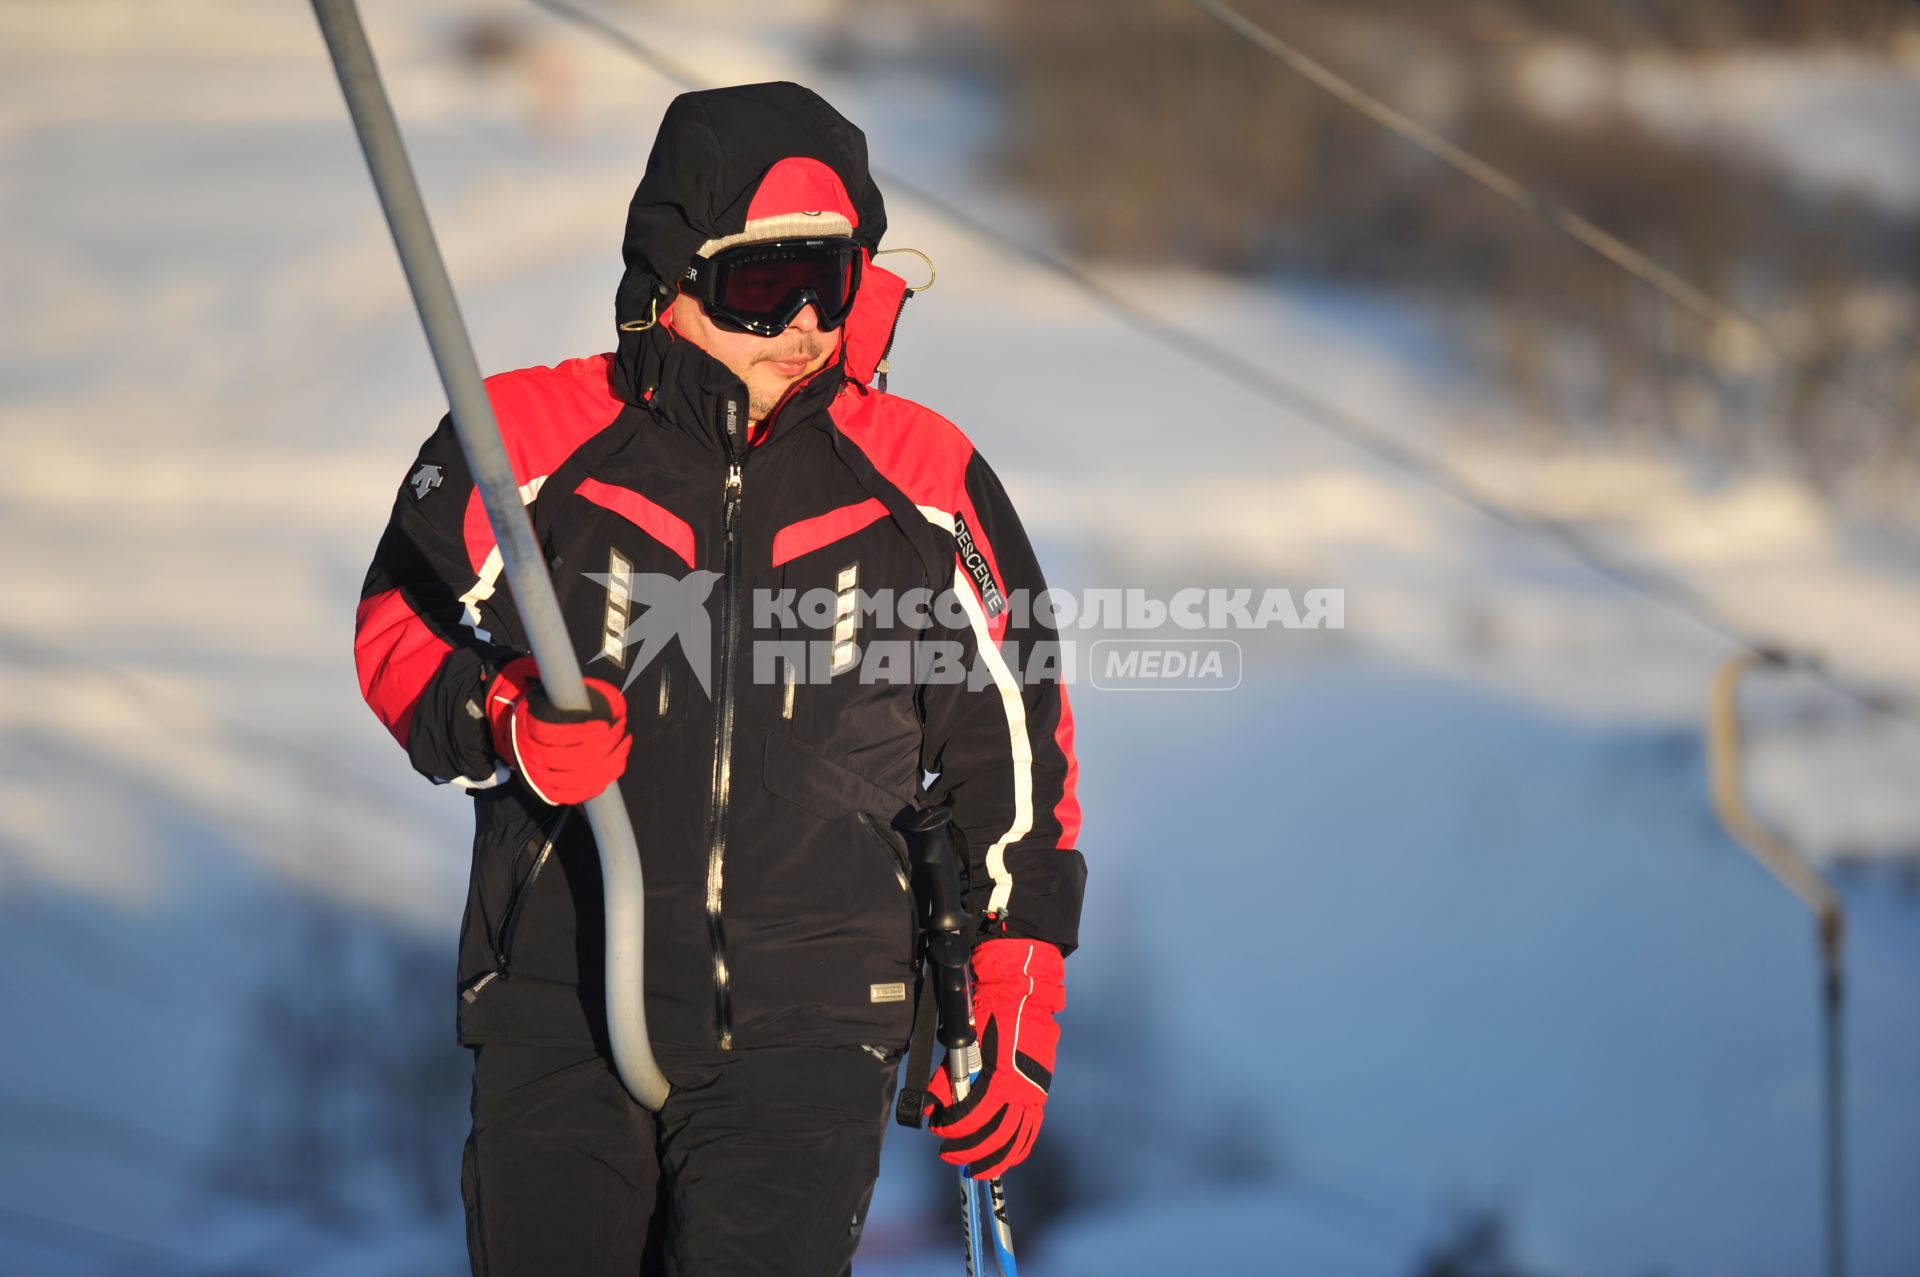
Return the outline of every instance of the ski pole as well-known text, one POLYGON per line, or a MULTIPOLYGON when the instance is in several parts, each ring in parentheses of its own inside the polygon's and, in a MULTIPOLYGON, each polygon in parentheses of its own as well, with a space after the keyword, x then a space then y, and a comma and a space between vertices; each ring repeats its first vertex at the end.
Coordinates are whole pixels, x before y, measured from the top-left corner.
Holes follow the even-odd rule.
MULTIPOLYGON (((960 886, 959 861, 950 826, 951 810, 945 807, 931 807, 915 812, 904 825, 924 894, 923 926, 938 1018, 937 1040, 946 1050, 945 1062, 956 1103, 966 1097, 979 1068, 978 1041, 972 1020, 968 976, 969 948, 965 934, 969 923, 960 886)), ((983 1186, 960 1167, 968 1277, 985 1277, 984 1241, 990 1235, 1002 1277, 1018 1277, 1002 1179, 995 1177, 983 1186)))
MULTIPOLYGON (((480 375, 478 366, 387 96, 353 0, 311 0, 448 398, 456 431, 502 555, 505 574, 524 623, 544 687, 556 706, 564 710, 590 709, 580 668, 480 375)), ((645 1022, 643 966, 644 927, 642 870, 630 821, 616 784, 584 804, 598 847, 604 886, 608 1028, 616 1071, 635 1100, 657 1112, 670 1089, 653 1056, 645 1022)))

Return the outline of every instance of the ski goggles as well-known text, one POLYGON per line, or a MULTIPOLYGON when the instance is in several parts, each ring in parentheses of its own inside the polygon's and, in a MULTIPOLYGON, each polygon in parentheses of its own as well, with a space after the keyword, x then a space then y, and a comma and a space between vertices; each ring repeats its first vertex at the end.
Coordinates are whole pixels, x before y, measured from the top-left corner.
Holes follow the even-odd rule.
POLYGON ((836 330, 850 313, 861 281, 863 258, 856 241, 850 238, 771 240, 729 248, 709 258, 697 257, 687 266, 680 289, 700 302, 711 319, 722 328, 773 338, 785 330, 808 304, 815 306, 821 330, 836 330))

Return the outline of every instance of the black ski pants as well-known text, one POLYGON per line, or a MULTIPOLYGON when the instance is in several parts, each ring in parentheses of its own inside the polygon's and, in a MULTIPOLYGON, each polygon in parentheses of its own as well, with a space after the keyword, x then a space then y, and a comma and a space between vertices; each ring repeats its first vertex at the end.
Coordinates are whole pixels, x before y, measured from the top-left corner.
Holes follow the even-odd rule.
POLYGON ((461 1172, 474 1277, 749 1277, 838 1277, 849 1272, 876 1178, 898 1061, 861 1048, 793 1047, 701 1052, 656 1048, 673 1090, 661 1114, 649 1113, 629 1096, 606 1058, 587 1048, 494 1041, 474 1047, 473 1123, 461 1172))

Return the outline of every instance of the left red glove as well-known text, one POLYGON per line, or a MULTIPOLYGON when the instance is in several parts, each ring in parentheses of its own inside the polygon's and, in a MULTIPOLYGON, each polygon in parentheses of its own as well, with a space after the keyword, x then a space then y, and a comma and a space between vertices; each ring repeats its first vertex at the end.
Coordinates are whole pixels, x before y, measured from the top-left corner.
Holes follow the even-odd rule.
POLYGON ((602 792, 624 772, 632 742, 626 731, 626 708, 622 692, 611 684, 593 677, 584 680, 593 709, 574 713, 554 706, 539 682, 537 665, 530 655, 509 662, 493 679, 486 693, 486 711, 497 757, 510 763, 537 798, 552 806, 582 803, 602 792))
POLYGON ((942 1139, 939 1156, 948 1163, 967 1166, 970 1177, 979 1180, 996 1178, 1028 1157, 1038 1134, 1051 1081, 1059 1032, 1053 1016, 1064 1007, 1063 960, 1059 950, 1045 941, 1005 938, 985 941, 974 950, 974 1019, 980 1042, 982 1068, 964 1100, 954 1104, 952 1085, 944 1067, 929 1081, 930 1130, 942 1139))

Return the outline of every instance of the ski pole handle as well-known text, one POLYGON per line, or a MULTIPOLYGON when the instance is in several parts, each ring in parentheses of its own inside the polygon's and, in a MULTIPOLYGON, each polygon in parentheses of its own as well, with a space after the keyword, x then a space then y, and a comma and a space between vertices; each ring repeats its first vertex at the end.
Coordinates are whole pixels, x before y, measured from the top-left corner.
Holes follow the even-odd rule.
MULTIPOLYGON (((928 960, 933 964, 933 991, 938 1017, 937 1039, 947 1049, 946 1066, 955 1102, 966 1098, 981 1060, 972 1019, 968 976, 970 919, 964 906, 958 849, 951 830, 952 811, 941 805, 916 811, 901 826, 911 850, 928 960)), ((997 1178, 982 1186, 959 1169, 967 1277, 986 1277, 986 1241, 991 1240, 1000 1277, 1017 1277, 1003 1183, 997 1178)))
POLYGON ((965 1057, 975 1041, 966 971, 970 955, 966 933, 970 921, 964 907, 958 851, 951 831, 951 810, 941 805, 916 811, 902 826, 913 854, 914 871, 922 890, 918 893, 929 961, 933 964, 933 988, 939 1024, 937 1039, 948 1051, 950 1075, 956 1082, 965 1082, 965 1057))

